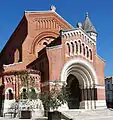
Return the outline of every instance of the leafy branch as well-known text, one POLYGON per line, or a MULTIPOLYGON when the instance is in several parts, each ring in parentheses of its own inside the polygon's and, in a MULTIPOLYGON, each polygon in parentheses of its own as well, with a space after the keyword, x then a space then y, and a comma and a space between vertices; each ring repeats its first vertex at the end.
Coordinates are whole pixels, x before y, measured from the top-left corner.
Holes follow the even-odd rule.
POLYGON ((41 93, 41 97, 40 97, 43 103, 45 110, 51 109, 54 110, 59 108, 57 107, 59 107, 63 104, 67 103, 67 102, 69 98, 69 94, 70 94, 68 90, 67 89, 66 85, 64 85, 62 86, 57 83, 54 84, 56 85, 53 85, 51 89, 49 90, 51 91, 46 91, 41 93))

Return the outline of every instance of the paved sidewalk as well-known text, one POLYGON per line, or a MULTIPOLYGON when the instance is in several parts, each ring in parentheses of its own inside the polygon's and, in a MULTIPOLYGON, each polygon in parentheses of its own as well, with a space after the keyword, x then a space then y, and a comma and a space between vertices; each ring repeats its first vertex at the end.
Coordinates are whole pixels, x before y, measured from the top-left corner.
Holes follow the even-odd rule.
POLYGON ((0 117, 0 120, 34 120, 32 119, 25 119, 13 118, 8 118, 0 117))
MULTIPOLYGON (((26 119, 13 118, 8 118, 0 117, 0 120, 37 120, 38 118, 26 119)), ((44 118, 40 118, 40 120, 47 120, 47 117, 42 117, 44 118)))

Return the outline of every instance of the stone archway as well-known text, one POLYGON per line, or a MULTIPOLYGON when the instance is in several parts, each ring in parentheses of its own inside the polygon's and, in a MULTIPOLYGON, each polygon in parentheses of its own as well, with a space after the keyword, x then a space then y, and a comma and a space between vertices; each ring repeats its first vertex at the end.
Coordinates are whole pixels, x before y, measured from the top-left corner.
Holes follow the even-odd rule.
MULTIPOLYGON (((80 90, 79 91, 78 93, 82 95, 75 97, 75 99, 78 99, 79 98, 77 105, 75 105, 75 108, 71 108, 74 109, 95 109, 96 105, 95 99, 96 100, 97 98, 96 97, 95 84, 98 84, 98 82, 96 74, 94 69, 91 64, 84 60, 79 58, 76 58, 72 59, 65 64, 62 70, 61 75, 61 81, 65 82, 67 85, 71 86, 73 90, 72 91, 76 92, 73 94, 77 94, 78 95, 76 91, 80 90), (69 76, 72 76, 74 77, 71 77, 69 80, 69 76), (74 89, 74 84, 76 88, 77 87, 77 88, 74 89), (76 85, 76 84, 78 84, 78 88, 76 85), (78 104, 78 108, 77 106, 78 104)), ((74 102, 73 105, 74 106, 74 102)))

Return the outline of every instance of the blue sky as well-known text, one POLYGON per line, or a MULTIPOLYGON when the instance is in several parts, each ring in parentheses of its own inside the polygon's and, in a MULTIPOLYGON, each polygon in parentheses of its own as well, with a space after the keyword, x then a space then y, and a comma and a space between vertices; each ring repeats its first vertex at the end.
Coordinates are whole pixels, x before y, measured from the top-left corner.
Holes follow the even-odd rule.
POLYGON ((59 14, 66 20, 75 27, 76 27, 76 23, 79 21, 83 23, 85 17, 85 13, 88 12, 89 12, 89 16, 98 33, 97 44, 97 50, 99 55, 106 60, 105 76, 108 76, 113 75, 113 30, 113 0, 88 0, 0 0, 0 52, 11 35, 21 19, 23 15, 25 10, 29 10, 30 11, 34 10, 37 11, 48 10, 50 9, 50 5, 55 5, 56 7, 56 12, 59 14))

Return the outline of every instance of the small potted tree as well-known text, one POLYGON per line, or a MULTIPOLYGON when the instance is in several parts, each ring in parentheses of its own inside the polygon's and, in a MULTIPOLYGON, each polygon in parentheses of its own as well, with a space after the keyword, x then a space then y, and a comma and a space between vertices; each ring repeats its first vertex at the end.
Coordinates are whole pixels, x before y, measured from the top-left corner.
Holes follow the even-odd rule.
POLYGON ((51 111, 53 113, 57 111, 59 108, 60 107, 65 104, 67 104, 68 99, 69 97, 68 98, 69 94, 69 90, 68 92, 67 88, 65 84, 61 85, 57 82, 55 82, 54 85, 51 86, 50 91, 45 91, 41 93, 41 97, 40 97, 44 106, 45 112, 47 116, 47 111, 49 115, 50 113, 51 115, 51 111))

